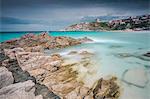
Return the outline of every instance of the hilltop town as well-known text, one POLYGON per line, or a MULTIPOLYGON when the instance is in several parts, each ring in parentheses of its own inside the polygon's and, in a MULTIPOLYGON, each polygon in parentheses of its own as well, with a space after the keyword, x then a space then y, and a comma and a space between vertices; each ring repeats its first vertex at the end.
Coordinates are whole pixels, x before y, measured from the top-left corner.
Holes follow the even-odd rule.
POLYGON ((72 25, 66 28, 65 27, 65 31, 105 31, 120 30, 124 30, 137 31, 150 30, 150 15, 140 15, 142 16, 137 16, 129 17, 125 19, 112 20, 108 22, 104 22, 99 19, 95 19, 95 21, 91 22, 84 22, 77 24, 72 25))

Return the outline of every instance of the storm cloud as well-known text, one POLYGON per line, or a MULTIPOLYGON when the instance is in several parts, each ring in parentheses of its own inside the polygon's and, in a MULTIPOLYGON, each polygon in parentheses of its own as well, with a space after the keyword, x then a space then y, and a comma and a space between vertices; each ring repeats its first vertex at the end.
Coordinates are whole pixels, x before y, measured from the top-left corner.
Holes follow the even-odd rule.
POLYGON ((136 15, 148 14, 149 12, 149 0, 2 0, 1 5, 1 16, 3 17, 2 21, 5 17, 5 21, 0 22, 2 26, 1 30, 6 30, 4 29, 10 30, 12 30, 13 26, 9 29, 9 27, 10 27, 12 23, 18 26, 18 30, 22 30, 20 29, 23 28, 23 30, 27 30, 32 28, 32 30, 35 30, 41 26, 40 30, 58 30, 63 28, 71 24, 79 22, 81 18, 88 16, 105 16, 110 15, 108 16, 119 15, 129 16, 136 15), (22 28, 18 25, 22 23, 22 28), (7 21, 6 18, 10 18, 7 21), (5 24, 7 23, 11 23, 11 24, 5 24), (30 26, 30 28, 27 27, 30 26))

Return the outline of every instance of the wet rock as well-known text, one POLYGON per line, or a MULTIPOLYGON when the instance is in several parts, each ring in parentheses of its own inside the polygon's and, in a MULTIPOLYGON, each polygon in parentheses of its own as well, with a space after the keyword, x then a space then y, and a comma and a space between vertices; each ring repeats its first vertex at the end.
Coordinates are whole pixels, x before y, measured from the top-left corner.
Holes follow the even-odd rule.
POLYGON ((90 88, 84 86, 80 87, 76 87, 75 90, 71 91, 70 93, 66 95, 66 99, 118 99, 118 98, 120 95, 120 89, 116 82, 116 78, 114 77, 110 78, 112 79, 105 80, 102 78, 98 81, 95 87, 90 89, 90 88))
POLYGON ((143 88, 147 85, 148 81, 148 79, 146 71, 145 72, 144 68, 137 68, 133 69, 130 69, 125 71, 123 74, 122 78, 124 82, 130 85, 137 86, 135 87, 143 88))
POLYGON ((116 77, 112 77, 112 78, 108 80, 104 80, 103 78, 99 79, 93 91, 93 95, 94 99, 118 99, 118 98, 120 95, 120 91, 119 87, 116 82, 116 77))
POLYGON ((0 88, 7 86, 13 83, 14 81, 14 79, 11 72, 8 71, 7 68, 3 67, 0 67, 0 88))
POLYGON ((87 37, 85 37, 78 40, 83 43, 86 42, 92 42, 93 40, 87 37))
POLYGON ((89 90, 91 90, 87 87, 81 86, 83 87, 76 87, 75 90, 72 91, 64 97, 67 99, 93 99, 92 93, 89 94, 89 90))
POLYGON ((64 83, 66 84, 61 84, 53 85, 52 88, 53 91, 58 93, 62 96, 68 94, 69 93, 77 87, 76 83, 64 83))
POLYGON ((148 53, 143 54, 143 56, 150 57, 150 52, 146 52, 148 53))

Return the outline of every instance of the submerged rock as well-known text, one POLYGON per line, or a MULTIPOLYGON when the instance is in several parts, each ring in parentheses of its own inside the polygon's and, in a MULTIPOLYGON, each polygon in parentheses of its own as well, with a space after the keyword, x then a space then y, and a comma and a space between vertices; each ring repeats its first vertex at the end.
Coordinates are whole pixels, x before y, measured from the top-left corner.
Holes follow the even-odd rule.
POLYGON ((150 57, 150 52, 146 52, 148 53, 143 54, 143 56, 150 57))
POLYGON ((78 54, 82 55, 86 55, 84 56, 91 55, 95 55, 92 53, 87 51, 83 51, 78 54))
POLYGON ((122 48, 124 46, 118 45, 113 45, 109 46, 109 48, 122 48))
POLYGON ((77 54, 79 52, 75 51, 72 51, 67 54, 70 55, 77 54))
POLYGON ((122 80, 128 84, 131 85, 141 88, 143 88, 147 85, 148 81, 148 79, 146 71, 142 68, 134 68, 136 69, 131 69, 127 70, 123 73, 122 80))
POLYGON ((150 61, 149 54, 146 54, 148 53, 141 55, 143 54, 136 53, 130 54, 132 53, 118 53, 113 55, 117 56, 115 57, 124 58, 130 58, 128 57, 138 58, 138 59, 146 61, 150 61))
POLYGON ((121 58, 126 58, 131 57, 133 56, 129 53, 119 53, 117 54, 114 55, 121 58))

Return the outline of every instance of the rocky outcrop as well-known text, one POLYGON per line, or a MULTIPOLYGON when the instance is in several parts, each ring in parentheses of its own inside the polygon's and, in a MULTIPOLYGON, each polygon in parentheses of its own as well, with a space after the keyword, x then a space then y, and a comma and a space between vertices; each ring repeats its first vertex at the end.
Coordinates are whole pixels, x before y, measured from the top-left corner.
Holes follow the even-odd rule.
POLYGON ((119 87, 116 81, 116 78, 113 78, 105 80, 102 78, 94 85, 93 81, 90 87, 86 82, 89 76, 91 77, 95 75, 97 71, 93 67, 94 62, 92 58, 95 54, 86 50, 82 51, 74 51, 62 56, 60 54, 56 54, 46 55, 43 50, 45 49, 62 48, 69 46, 80 44, 86 42, 93 41, 86 37, 82 39, 75 39, 68 37, 50 37, 47 33, 43 33, 38 35, 28 34, 14 41, 4 42, 1 44, 2 50, 0 55, 2 55, 2 59, 1 65, 6 68, 11 72, 14 79, 11 84, 0 89, 0 98, 5 99, 5 98, 9 99, 11 98, 20 99, 20 97, 23 99, 61 99, 59 98, 66 99, 109 99, 118 99, 120 94, 119 87))
POLYGON ((70 37, 66 37, 62 36, 56 37, 49 36, 49 34, 44 32, 45 33, 38 34, 40 35, 35 35, 30 33, 25 35, 20 38, 15 40, 11 40, 1 43, 1 45, 0 45, 2 49, 10 49, 18 47, 17 48, 21 47, 19 48, 24 48, 24 50, 33 52, 37 51, 35 52, 41 52, 45 49, 63 48, 69 46, 71 46, 83 43, 84 42, 89 41, 91 40, 87 38, 79 39, 75 39, 70 37))
POLYGON ((103 83, 100 86, 100 82, 95 85, 97 86, 92 88, 85 85, 83 79, 87 74, 91 72, 90 67, 91 66, 93 66, 89 64, 92 64, 90 58, 94 55, 92 52, 84 51, 79 52, 73 51, 75 52, 71 52, 67 55, 74 55, 74 57, 79 57, 76 59, 81 59, 79 60, 74 60, 74 58, 69 59, 69 60, 65 58, 58 54, 53 54, 49 56, 39 52, 29 52, 23 51, 25 52, 21 52, 15 53, 15 57, 17 60, 19 64, 19 65, 23 71, 28 71, 30 75, 36 78, 36 82, 43 85, 47 86, 48 89, 59 96, 59 97, 68 99, 72 99, 73 96, 74 98, 75 99, 81 98, 90 99, 99 99, 99 97, 103 97, 103 99, 105 99, 105 97, 112 99, 117 99, 119 95, 119 87, 115 81, 115 79, 106 80, 102 80, 103 83), (80 69, 78 68, 82 68, 82 70, 80 69), (72 53, 74 54, 69 54, 72 53), (73 59, 74 61, 71 60, 73 59))

